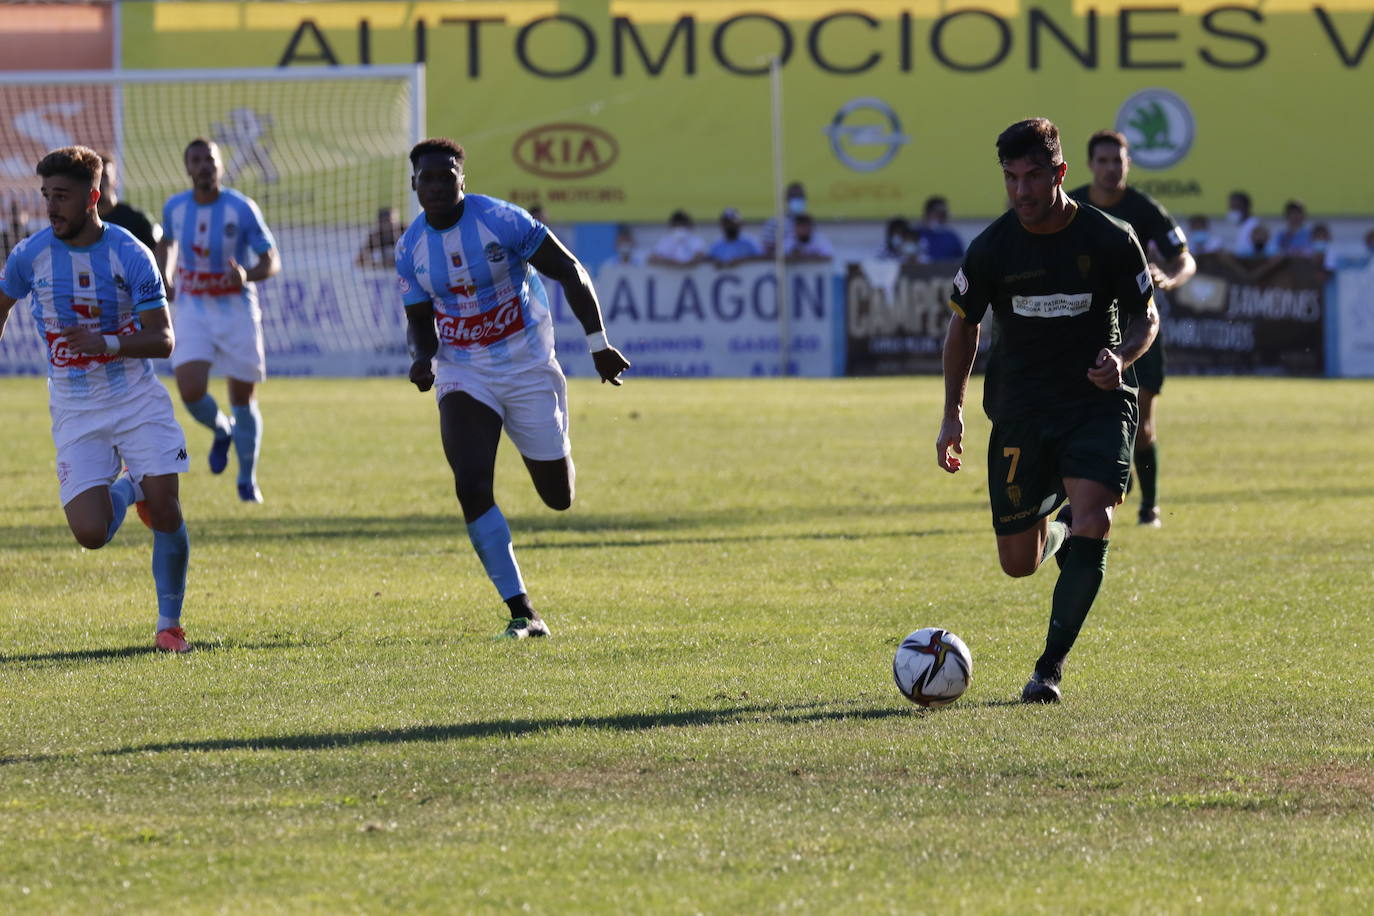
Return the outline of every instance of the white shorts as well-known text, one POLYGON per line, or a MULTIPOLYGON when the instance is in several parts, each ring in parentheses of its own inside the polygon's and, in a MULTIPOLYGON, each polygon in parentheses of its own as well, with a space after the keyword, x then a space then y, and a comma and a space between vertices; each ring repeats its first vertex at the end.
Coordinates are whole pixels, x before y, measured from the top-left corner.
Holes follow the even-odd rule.
POLYGON ((124 400, 87 406, 49 404, 61 501, 64 506, 82 492, 96 486, 110 486, 126 464, 133 478, 141 481, 144 477, 187 472, 189 465, 185 436, 175 417, 171 399, 161 382, 150 380, 124 400))
POLYGON ((556 362, 506 376, 493 377, 446 368, 451 377, 435 384, 436 400, 441 401, 447 394, 463 391, 501 415, 507 435, 523 457, 538 461, 550 461, 564 458, 571 454, 566 379, 556 362))
POLYGON ((230 378, 250 382, 262 382, 266 376, 265 352, 260 305, 235 296, 187 296, 178 298, 173 307, 173 325, 175 345, 171 360, 174 368, 189 362, 200 361, 210 362, 218 371, 230 378))

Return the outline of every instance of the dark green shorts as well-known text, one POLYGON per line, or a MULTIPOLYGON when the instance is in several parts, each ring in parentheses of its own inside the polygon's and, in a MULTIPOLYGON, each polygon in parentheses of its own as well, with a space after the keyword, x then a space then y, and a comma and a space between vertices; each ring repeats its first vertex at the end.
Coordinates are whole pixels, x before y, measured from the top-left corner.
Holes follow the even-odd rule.
POLYGON ((1056 415, 1017 418, 992 424, 988 456, 989 487, 994 529, 998 535, 1012 535, 1033 527, 1039 519, 1053 512, 1066 496, 1063 477, 1090 479, 1124 494, 1128 485, 1135 432, 1138 422, 1138 406, 1134 395, 1123 390, 1116 402, 1089 409, 1067 409, 1056 415))
POLYGON ((1132 367, 1135 372, 1138 386, 1157 394, 1162 392, 1166 371, 1166 362, 1164 341, 1161 334, 1156 339, 1148 351, 1135 362, 1132 367))

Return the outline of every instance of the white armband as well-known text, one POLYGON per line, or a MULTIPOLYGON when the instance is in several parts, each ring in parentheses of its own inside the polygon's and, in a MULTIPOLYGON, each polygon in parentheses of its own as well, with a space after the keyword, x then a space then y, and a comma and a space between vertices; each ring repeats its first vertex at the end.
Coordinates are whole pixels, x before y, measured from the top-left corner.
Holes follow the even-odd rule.
POLYGON ((604 329, 587 335, 586 339, 588 344, 589 352, 594 353, 611 348, 606 333, 604 329))
POLYGON ((105 352, 112 355, 120 352, 121 344, 119 336, 106 334, 102 336, 105 343, 105 352))

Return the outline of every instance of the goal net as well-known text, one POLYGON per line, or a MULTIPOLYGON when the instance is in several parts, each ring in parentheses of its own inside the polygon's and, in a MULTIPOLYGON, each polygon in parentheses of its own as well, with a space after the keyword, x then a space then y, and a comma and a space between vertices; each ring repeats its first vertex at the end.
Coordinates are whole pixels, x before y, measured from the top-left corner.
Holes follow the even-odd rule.
MULTIPOLYGON (((394 281, 391 232, 380 231, 392 213, 402 226, 414 212, 407 153, 424 131, 423 71, 418 66, 296 69, 0 73, 0 255, 6 256, 19 239, 48 225, 34 166, 47 150, 75 143, 111 153, 118 162, 119 198, 159 222, 166 198, 191 186, 182 162, 187 141, 202 136, 218 143, 225 166, 224 183, 255 199, 278 243, 282 272, 258 285, 269 373, 363 376, 406 372, 405 323, 394 281)), ((0 374, 46 374, 46 355, 23 302, 16 306, 0 348, 0 374)))

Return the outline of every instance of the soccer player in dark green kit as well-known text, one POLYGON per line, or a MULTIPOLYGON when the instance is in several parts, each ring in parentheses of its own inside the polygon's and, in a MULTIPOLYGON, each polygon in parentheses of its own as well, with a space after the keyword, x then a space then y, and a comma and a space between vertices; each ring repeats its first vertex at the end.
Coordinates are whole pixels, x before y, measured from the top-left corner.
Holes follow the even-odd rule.
POLYGON ((936 445, 938 466, 952 474, 961 468, 964 399, 984 317, 990 309, 997 319, 985 380, 984 409, 993 423, 988 452, 989 492, 1002 571, 1013 577, 1031 576, 1050 555, 1060 564, 1044 651, 1021 695, 1023 703, 1058 703, 1063 666, 1103 581, 1112 517, 1126 490, 1138 410, 1130 366, 1150 347, 1159 326, 1150 271, 1131 227, 1068 197, 1062 186, 1067 169, 1054 123, 1038 117, 1013 124, 997 138, 997 151, 1011 208, 972 241, 953 285, 951 318, 944 347, 945 410, 936 445), (1067 495, 1069 506, 1052 522, 1049 516, 1067 495), (1124 337, 1120 329, 1121 314, 1131 319, 1124 337))
MULTIPOLYGON (((1093 175, 1093 181, 1068 193, 1072 199, 1088 203, 1131 225, 1141 244, 1158 252, 1160 263, 1150 262, 1151 275, 1156 291, 1170 291, 1188 281, 1196 271, 1196 264, 1188 249, 1185 234, 1165 208, 1147 194, 1127 185, 1130 162, 1129 149, 1125 136, 1113 130, 1100 130, 1088 140, 1089 168, 1093 175)), ((1161 393, 1165 375, 1164 342, 1162 332, 1151 347, 1134 365, 1137 379, 1140 416, 1134 447, 1134 459, 1141 500, 1138 519, 1141 526, 1160 527, 1161 521, 1157 493, 1158 465, 1154 399, 1161 393)))

